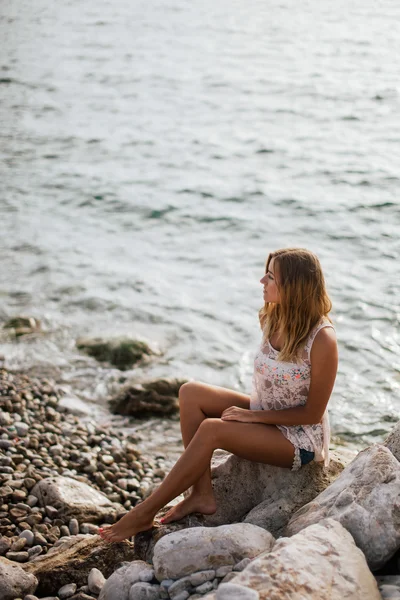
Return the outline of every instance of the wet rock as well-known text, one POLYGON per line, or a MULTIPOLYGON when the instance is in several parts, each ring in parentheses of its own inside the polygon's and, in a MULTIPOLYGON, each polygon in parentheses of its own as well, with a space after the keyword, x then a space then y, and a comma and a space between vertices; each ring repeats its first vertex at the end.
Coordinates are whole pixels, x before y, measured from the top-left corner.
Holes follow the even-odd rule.
POLYGON ((262 528, 246 523, 240 523, 213 528, 199 527, 178 531, 162 538, 155 544, 153 559, 154 569, 156 577, 159 581, 169 578, 177 579, 201 570, 215 569, 223 565, 236 564, 245 557, 253 557, 272 547, 274 542, 273 536, 262 528))
POLYGON ((121 370, 125 370, 129 369, 136 364, 144 360, 148 360, 150 357, 159 353, 149 345, 146 341, 142 340, 124 337, 126 338, 117 338, 108 340, 104 338, 81 338, 76 341, 77 348, 101 362, 108 362, 114 365, 121 370))
POLYGON ((23 598, 27 595, 35 592, 38 582, 37 578, 31 574, 27 574, 20 566, 0 556, 0 596, 1 600, 15 600, 15 598, 23 598))
POLYGON ((64 541, 60 540, 57 546, 50 549, 46 555, 38 557, 24 565, 25 572, 33 574, 40 580, 40 590, 47 594, 55 594, 61 586, 71 583, 71 577, 78 586, 84 586, 88 581, 88 577, 93 568, 97 568, 106 578, 111 576, 117 565, 125 561, 133 561, 136 557, 133 544, 127 541, 111 544, 103 542, 99 536, 80 535, 68 538, 64 541))
POLYGON ((66 518, 72 516, 79 521, 103 522, 106 517, 113 513, 117 513, 121 514, 126 512, 121 505, 111 502, 105 495, 82 482, 65 477, 51 477, 41 480, 33 489, 31 493, 38 497, 40 506, 46 506, 50 505, 58 509, 58 515, 62 518, 66 518))
POLYGON ((326 517, 332 517, 342 524, 352 535, 358 547, 363 551, 371 569, 375 570, 383 566, 400 546, 400 521, 398 517, 398 507, 400 483, 400 464, 388 448, 377 444, 362 451, 343 472, 340 477, 315 499, 294 514, 287 528, 287 535, 293 535, 312 524, 318 522, 326 517))
POLYGON ((131 384, 123 388, 116 397, 110 400, 110 409, 115 413, 127 416, 145 417, 155 415, 171 415, 179 412, 179 403, 178 399, 179 389, 186 380, 170 379, 158 379, 138 384, 131 384))
POLYGON ((10 329, 14 330, 14 335, 19 336, 40 332, 41 330, 41 324, 39 320, 35 318, 31 317, 14 317, 6 322, 3 327, 5 329, 10 329))

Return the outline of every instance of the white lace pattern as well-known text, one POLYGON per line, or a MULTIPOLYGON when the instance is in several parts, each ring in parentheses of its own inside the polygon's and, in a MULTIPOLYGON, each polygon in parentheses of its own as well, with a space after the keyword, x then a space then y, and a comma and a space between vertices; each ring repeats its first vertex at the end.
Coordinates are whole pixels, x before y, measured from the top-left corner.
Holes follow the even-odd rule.
MULTIPOLYGON (((279 352, 272 347, 269 341, 262 343, 255 357, 254 366, 253 383, 250 404, 250 410, 281 410, 306 404, 309 391, 311 376, 311 368, 310 355, 313 342, 318 332, 325 327, 334 327, 326 318, 318 324, 311 332, 302 353, 301 362, 297 364, 277 360, 279 352)), ((330 433, 328 413, 327 408, 322 420, 319 424, 291 426, 278 426, 287 439, 298 449, 302 448, 315 452, 315 461, 324 461, 325 466, 329 466, 329 449, 330 433)), ((301 467, 299 452, 296 452, 292 470, 296 470, 301 467)))

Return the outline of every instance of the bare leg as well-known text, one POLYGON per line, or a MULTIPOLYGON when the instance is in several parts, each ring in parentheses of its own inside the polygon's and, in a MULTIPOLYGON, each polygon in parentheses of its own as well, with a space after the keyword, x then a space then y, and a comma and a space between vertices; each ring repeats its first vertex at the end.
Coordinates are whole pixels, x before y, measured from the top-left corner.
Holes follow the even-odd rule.
POLYGON ((283 435, 275 425, 269 425, 223 421, 219 419, 206 419, 201 424, 196 434, 185 451, 161 485, 153 493, 150 497, 133 509, 116 524, 102 531, 101 535, 105 540, 117 542, 132 536, 141 531, 151 528, 154 517, 160 509, 199 480, 209 467, 213 451, 218 448, 223 449, 249 460, 266 463, 282 467, 291 468, 294 456, 294 447, 283 435))
MULTIPOLYGON (((220 417, 224 410, 232 406, 249 409, 250 405, 250 396, 231 390, 198 382, 189 382, 181 386, 179 395, 180 407, 180 420, 183 444, 187 447, 204 419, 211 417, 220 417)), ((181 519, 188 514, 196 512, 204 514, 213 514, 216 510, 216 503, 211 482, 211 471, 209 467, 194 484, 189 495, 181 502, 168 511, 162 520, 162 523, 167 523, 181 519)))

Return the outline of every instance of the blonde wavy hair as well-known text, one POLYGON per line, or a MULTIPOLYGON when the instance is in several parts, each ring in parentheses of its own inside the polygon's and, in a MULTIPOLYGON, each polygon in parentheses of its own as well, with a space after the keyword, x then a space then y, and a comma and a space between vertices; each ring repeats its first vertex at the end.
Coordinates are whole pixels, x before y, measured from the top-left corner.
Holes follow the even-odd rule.
POLYGON ((300 354, 312 329, 325 317, 332 322, 328 315, 332 307, 332 303, 326 291, 324 275, 319 260, 315 254, 303 248, 288 248, 278 250, 269 254, 266 264, 266 273, 273 257, 274 259, 275 280, 280 296, 280 303, 270 303, 266 302, 259 312, 260 323, 263 334, 265 340, 270 339, 272 335, 278 332, 284 336, 284 344, 278 356, 279 361, 300 362, 300 354))

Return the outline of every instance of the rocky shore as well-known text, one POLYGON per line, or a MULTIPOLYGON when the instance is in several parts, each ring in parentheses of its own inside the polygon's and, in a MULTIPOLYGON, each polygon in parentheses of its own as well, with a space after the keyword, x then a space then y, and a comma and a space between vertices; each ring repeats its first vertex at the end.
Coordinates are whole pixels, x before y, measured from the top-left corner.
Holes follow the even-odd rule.
POLYGON ((212 475, 219 510, 208 518, 192 515, 178 523, 158 527, 136 536, 135 540, 109 545, 96 534, 100 525, 113 522, 148 494, 165 476, 166 458, 159 456, 151 460, 141 455, 136 438, 79 419, 60 408, 58 396, 50 382, 31 379, 25 375, 0 369, 0 600, 158 600, 162 599, 183 600, 309 599, 400 600, 400 424, 384 443, 366 448, 355 457, 334 451, 328 470, 313 462, 293 474, 289 470, 248 462, 223 452, 215 452, 212 475))

